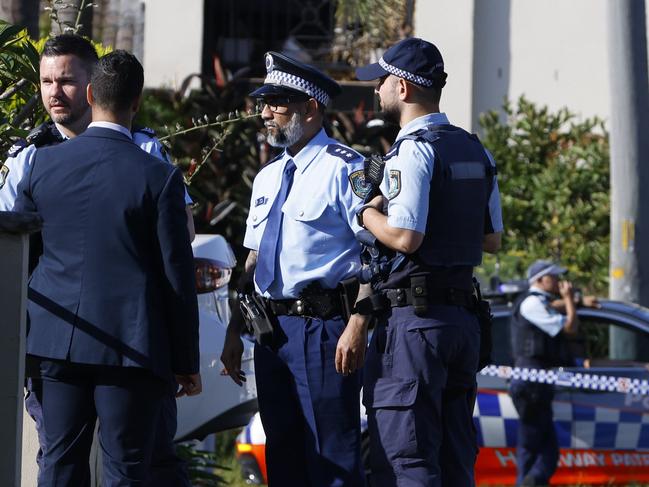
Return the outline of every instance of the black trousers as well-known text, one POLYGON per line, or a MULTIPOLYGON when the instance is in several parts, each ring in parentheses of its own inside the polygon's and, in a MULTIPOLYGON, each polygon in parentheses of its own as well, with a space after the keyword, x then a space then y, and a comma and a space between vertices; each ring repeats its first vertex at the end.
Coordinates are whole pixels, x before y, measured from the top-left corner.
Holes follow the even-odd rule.
POLYGON ((76 487, 89 485, 90 477, 88 462, 96 420, 99 420, 99 442, 103 455, 103 473, 102 486, 109 487, 141 486, 148 474, 155 437, 155 426, 161 412, 162 399, 168 394, 168 383, 147 370, 136 368, 98 366, 47 360, 29 357, 28 371, 32 384, 32 390, 41 406, 42 418, 40 435, 42 452, 38 483, 39 487, 76 487))

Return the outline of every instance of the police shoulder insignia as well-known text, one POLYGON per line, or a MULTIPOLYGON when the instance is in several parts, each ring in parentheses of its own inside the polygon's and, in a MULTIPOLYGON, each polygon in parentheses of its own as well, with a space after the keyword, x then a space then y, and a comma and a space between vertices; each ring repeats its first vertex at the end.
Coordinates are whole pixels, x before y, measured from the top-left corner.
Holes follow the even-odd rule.
POLYGON ((353 161, 362 156, 360 154, 353 150, 341 145, 332 144, 327 146, 326 152, 331 155, 338 157, 348 163, 353 161))
POLYGON ((1 188, 5 185, 9 171, 9 168, 5 165, 4 165, 0 167, 0 188, 1 188))
POLYGON ((28 144, 26 140, 22 139, 20 139, 11 146, 7 153, 8 157, 16 157, 24 148, 28 146, 28 144))
POLYGON ((364 199, 369 193, 371 189, 371 185, 365 181, 365 177, 364 170, 358 170, 353 172, 349 175, 349 179, 351 186, 352 190, 359 198, 364 199))
POLYGON ((388 176, 389 176, 388 185, 388 199, 392 199, 396 197, 400 193, 401 189, 401 174, 400 170, 390 170, 388 176))

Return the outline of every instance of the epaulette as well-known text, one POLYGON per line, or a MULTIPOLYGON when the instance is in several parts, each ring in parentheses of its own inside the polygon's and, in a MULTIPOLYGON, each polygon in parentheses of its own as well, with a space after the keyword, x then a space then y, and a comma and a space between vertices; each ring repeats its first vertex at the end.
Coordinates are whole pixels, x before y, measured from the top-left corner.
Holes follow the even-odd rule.
POLYGON ((152 138, 156 136, 156 132, 152 129, 148 127, 140 126, 133 126, 131 132, 134 134, 139 132, 144 134, 152 138))
POLYGON ((27 145, 35 145, 37 148, 49 145, 61 143, 65 140, 53 122, 45 122, 32 130, 26 138, 27 145))
POLYGON ((20 139, 14 143, 10 148, 7 153, 7 156, 12 158, 17 156, 23 149, 29 145, 25 139, 20 139))
POLYGON ((331 155, 335 156, 341 159, 347 163, 349 163, 359 158, 362 158, 363 156, 357 152, 347 147, 341 145, 335 144, 331 144, 327 146, 326 152, 331 155))

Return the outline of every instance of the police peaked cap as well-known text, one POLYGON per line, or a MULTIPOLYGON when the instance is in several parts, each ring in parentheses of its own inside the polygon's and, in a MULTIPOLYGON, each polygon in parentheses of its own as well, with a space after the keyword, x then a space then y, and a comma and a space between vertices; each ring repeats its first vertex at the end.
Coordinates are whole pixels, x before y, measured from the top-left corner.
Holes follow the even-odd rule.
POLYGON ((267 74, 263 85, 249 95, 256 98, 261 98, 269 96, 276 96, 305 95, 316 100, 325 106, 329 104, 330 99, 340 94, 341 89, 337 82, 314 67, 301 62, 279 53, 270 51, 265 56, 265 62, 267 74))
POLYGON ((386 50, 379 62, 355 69, 358 80, 373 80, 391 74, 424 87, 444 87, 447 75, 444 71, 444 64, 442 56, 437 47, 431 43, 419 38, 408 38, 400 41, 386 50))

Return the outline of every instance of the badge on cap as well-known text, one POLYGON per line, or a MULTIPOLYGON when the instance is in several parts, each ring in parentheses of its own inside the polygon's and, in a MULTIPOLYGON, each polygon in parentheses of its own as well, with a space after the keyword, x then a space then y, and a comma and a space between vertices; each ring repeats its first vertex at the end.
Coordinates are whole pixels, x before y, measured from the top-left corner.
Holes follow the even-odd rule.
POLYGON ((265 57, 265 66, 268 73, 272 72, 273 71, 274 65, 274 61, 272 55, 268 52, 265 57))

